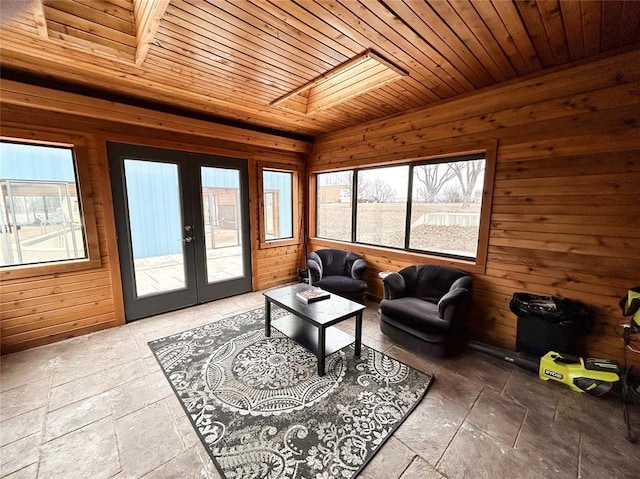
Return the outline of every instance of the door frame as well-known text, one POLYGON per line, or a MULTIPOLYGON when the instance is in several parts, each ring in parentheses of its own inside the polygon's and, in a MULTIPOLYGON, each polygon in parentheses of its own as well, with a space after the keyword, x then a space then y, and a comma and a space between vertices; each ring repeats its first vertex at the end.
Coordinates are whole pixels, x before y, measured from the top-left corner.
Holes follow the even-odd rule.
POLYGON ((248 176, 248 160, 158 147, 106 141, 113 205, 125 320, 127 322, 246 292, 252 291, 252 271, 248 176), (178 169, 179 193, 182 204, 183 225, 192 225, 192 232, 183 232, 183 237, 192 236, 197 240, 183 243, 183 255, 185 262, 185 288, 142 297, 136 296, 134 267, 124 166, 124 159, 138 159, 164 163, 176 164, 178 169), (204 227, 203 206, 201 197, 202 185, 200 170, 202 166, 233 169, 239 171, 242 231, 243 275, 226 281, 208 283, 206 264, 206 245, 204 239, 204 227))

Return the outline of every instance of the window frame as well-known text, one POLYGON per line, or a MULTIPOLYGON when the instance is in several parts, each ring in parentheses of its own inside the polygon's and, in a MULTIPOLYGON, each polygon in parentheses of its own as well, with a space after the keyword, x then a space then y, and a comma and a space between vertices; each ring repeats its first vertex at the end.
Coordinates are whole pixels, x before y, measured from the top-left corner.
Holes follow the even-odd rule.
POLYGON ((94 196, 91 186, 91 176, 89 166, 89 153, 86 138, 39 131, 28 131, 10 128, 3 128, 0 136, 0 140, 24 144, 68 148, 72 150, 78 195, 86 243, 87 258, 60 260, 44 263, 4 266, 0 268, 0 279, 9 280, 54 274, 80 271, 99 268, 102 264, 98 232, 93 200, 94 196))
POLYGON ((300 191, 300 168, 292 165, 285 165, 273 162, 259 162, 257 178, 258 183, 259 223, 259 249, 265 249, 298 244, 300 241, 300 228, 298 228, 301 216, 300 191), (291 174, 292 184, 292 236, 285 238, 266 239, 266 235, 264 193, 264 170, 269 171, 287 173, 291 174))
MULTIPOLYGON (((314 244, 323 247, 342 247, 364 255, 383 256, 387 260, 409 261, 416 263, 428 261, 433 263, 463 268, 470 272, 485 273, 488 253, 490 223, 497 156, 497 140, 489 143, 464 145, 448 148, 441 148, 433 152, 426 152, 418 157, 393 161, 362 164, 337 169, 314 168, 309 174, 309 235, 314 244), (454 162, 458 157, 462 159, 477 155, 484 155, 485 163, 484 181, 482 187, 480 222, 478 229, 478 245, 475 259, 408 248, 410 237, 405 235, 405 248, 400 248, 355 242, 356 231, 352 231, 352 241, 343 241, 317 237, 317 196, 316 178, 317 174, 351 170, 357 178, 356 170, 403 165, 415 166, 432 163, 454 162)), ((352 221, 356 222, 357 206, 356 195, 352 197, 352 221)), ((407 197, 406 222, 410 222, 412 203, 407 197)), ((412 188, 412 168, 410 168, 409 188, 412 188)))

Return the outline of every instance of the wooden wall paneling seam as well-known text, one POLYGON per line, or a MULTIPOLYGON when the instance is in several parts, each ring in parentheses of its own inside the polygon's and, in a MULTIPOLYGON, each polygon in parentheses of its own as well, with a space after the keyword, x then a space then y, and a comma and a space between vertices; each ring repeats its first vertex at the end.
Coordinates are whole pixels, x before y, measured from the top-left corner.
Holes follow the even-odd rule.
POLYGON ((125 33, 131 36, 135 35, 133 24, 133 16, 130 14, 128 19, 118 18, 117 16, 107 15, 103 12, 82 3, 70 0, 52 3, 46 1, 43 5, 45 18, 56 22, 85 30, 97 30, 102 29, 125 33))
POLYGON ((135 49, 135 36, 130 32, 108 26, 103 26, 97 23, 78 17, 69 14, 60 10, 54 9, 46 5, 44 7, 47 20, 47 25, 50 31, 55 24, 56 31, 69 34, 75 36, 83 34, 84 39, 94 42, 107 45, 113 43, 119 44, 124 47, 131 47, 135 49))
POLYGON ((581 4, 585 2, 568 2, 560 1, 559 4, 561 11, 561 15, 565 31, 571 33, 566 35, 567 41, 567 46, 571 60, 576 60, 585 57, 583 29, 581 4))

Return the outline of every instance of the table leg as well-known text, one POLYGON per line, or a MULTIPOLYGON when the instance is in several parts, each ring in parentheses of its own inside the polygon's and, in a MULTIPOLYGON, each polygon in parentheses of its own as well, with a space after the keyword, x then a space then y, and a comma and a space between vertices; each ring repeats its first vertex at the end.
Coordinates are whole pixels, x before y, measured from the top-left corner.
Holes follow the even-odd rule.
POLYGON ((271 334, 271 304, 268 298, 265 297, 265 311, 264 315, 265 323, 265 336, 270 338, 271 334))
POLYGON ((362 327, 363 313, 359 312, 356 316, 356 320, 355 343, 355 348, 354 353, 355 357, 359 358, 361 354, 362 327))
POLYGON ((324 327, 320 326, 318 329, 318 349, 317 353, 318 371, 318 376, 325 376, 325 354, 326 338, 325 334, 326 332, 324 327))

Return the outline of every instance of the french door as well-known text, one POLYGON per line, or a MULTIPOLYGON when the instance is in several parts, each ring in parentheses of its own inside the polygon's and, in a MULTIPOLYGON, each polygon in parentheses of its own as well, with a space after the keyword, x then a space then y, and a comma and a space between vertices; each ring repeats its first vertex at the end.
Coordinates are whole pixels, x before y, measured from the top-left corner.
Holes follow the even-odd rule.
POLYGON ((116 222, 126 321, 129 321, 233 295, 251 291, 251 270, 248 201, 247 161, 196 153, 109 142, 107 145, 116 222))

